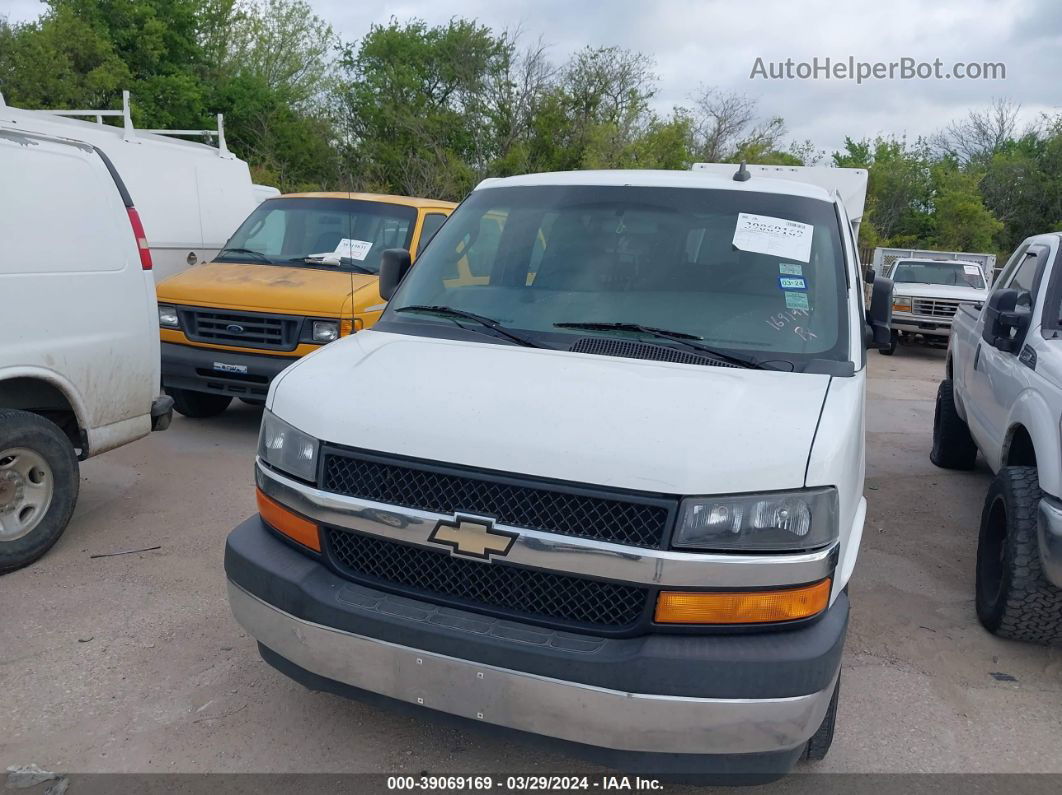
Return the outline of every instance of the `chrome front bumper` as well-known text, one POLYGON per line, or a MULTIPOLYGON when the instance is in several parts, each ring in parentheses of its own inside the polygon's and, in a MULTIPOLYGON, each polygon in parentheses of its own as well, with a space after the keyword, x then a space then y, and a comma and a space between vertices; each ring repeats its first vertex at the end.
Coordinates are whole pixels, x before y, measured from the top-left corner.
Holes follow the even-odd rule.
POLYGON ((931 336, 949 336, 954 317, 944 317, 913 314, 893 311, 891 327, 896 330, 911 332, 931 336))
POLYGON ((1041 564, 1045 577, 1056 587, 1062 588, 1062 502, 1044 494, 1040 502, 1038 513, 1038 542, 1041 564))
POLYGON ((306 671, 356 688, 477 721, 578 743, 624 751, 681 754, 741 754, 791 750, 804 744, 822 722, 833 694, 833 685, 809 695, 768 699, 693 698, 623 692, 521 672, 403 646, 301 620, 259 599, 230 581, 227 588, 233 614, 244 629, 264 646, 306 671))

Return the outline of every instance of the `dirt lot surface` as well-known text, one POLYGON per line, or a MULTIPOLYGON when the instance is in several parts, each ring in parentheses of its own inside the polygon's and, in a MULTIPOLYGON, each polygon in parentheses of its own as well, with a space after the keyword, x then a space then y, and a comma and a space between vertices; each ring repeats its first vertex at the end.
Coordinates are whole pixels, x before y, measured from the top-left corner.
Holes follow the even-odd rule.
MULTIPOLYGON (((0 766, 37 764, 46 769, 85 772, 342 772, 411 773, 574 772, 596 770, 584 762, 495 736, 305 691, 260 662, 255 645, 232 620, 227 606, 222 568, 223 543, 228 530, 254 511, 251 466, 260 412, 238 404, 217 419, 194 421, 177 418, 170 430, 83 464, 81 498, 71 526, 54 550, 35 566, 0 578, 0 684, 0 766), (89 555, 155 546, 157 551, 92 559, 89 555)), ((826 761, 797 770, 860 772, 1062 772, 1062 651, 997 640, 980 628, 973 607, 974 554, 981 506, 990 475, 983 465, 970 474, 935 469, 928 460, 934 393, 943 369, 943 351, 904 347, 891 359, 872 352, 868 400, 868 518, 851 592, 853 612, 847 645, 837 738, 826 761)))

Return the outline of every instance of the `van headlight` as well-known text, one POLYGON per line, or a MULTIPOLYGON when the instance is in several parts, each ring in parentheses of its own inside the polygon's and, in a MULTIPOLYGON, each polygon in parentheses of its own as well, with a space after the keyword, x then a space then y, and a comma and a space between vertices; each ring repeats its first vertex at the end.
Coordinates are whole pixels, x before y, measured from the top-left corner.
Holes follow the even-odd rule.
POLYGON ((708 551, 792 551, 819 548, 828 545, 838 539, 838 501, 836 489, 832 487, 775 493, 710 497, 692 497, 682 500, 673 546, 708 551))
POLYGON ((312 340, 316 343, 326 343, 337 340, 340 335, 339 323, 335 321, 314 321, 312 325, 312 340))
POLYGON ((263 411, 258 450, 259 457, 268 464, 283 472, 306 481, 315 482, 317 474, 317 462, 319 443, 317 439, 300 431, 277 417, 267 409, 263 411))
POLYGON ((179 315, 175 306, 167 304, 158 304, 158 317, 160 326, 170 328, 178 328, 180 325, 179 315))

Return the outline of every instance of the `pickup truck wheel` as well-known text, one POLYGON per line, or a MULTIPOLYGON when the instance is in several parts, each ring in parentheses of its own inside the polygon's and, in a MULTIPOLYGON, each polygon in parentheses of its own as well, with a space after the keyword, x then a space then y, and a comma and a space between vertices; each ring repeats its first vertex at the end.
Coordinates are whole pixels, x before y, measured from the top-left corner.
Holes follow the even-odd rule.
POLYGON ((15 410, 0 410, 0 573, 8 572, 28 565, 44 555, 57 541, 67 526, 76 502, 79 488, 79 470, 77 458, 70 440, 54 423, 33 413, 15 410))
POLYGON ((891 334, 889 347, 885 348, 879 348, 878 351, 881 355, 890 356, 894 354, 899 345, 899 334, 897 330, 892 330, 891 334))
POLYGON ((978 618, 985 628, 1000 637, 1042 644, 1062 644, 1062 590, 1054 587, 1044 577, 1040 563, 1037 534, 1037 513, 1041 496, 1036 467, 1010 466, 1001 469, 989 489, 982 516, 977 554, 976 590, 976 606, 978 618))
POLYGON ((819 761, 825 758, 832 744, 835 730, 837 710, 839 697, 840 678, 838 678, 832 697, 825 716, 815 734, 808 740, 801 758, 806 761, 819 761))
POLYGON ((972 469, 975 464, 977 449, 966 423, 958 413, 955 403, 953 381, 946 379, 938 386, 934 416, 933 441, 930 459, 936 466, 949 469, 964 470, 972 469))
POLYGON ((166 389, 166 393, 174 399, 174 409, 184 416, 191 418, 208 418, 222 413, 231 403, 232 397, 181 389, 166 389))

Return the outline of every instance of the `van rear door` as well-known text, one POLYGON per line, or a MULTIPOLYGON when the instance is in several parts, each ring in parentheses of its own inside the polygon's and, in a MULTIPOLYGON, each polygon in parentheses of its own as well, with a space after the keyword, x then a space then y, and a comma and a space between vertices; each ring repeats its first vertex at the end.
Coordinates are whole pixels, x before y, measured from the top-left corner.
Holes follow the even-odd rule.
POLYGON ((152 401, 159 392, 159 346, 152 271, 144 269, 121 187, 96 149, 81 143, 14 131, 0 127, 0 169, 5 185, 0 194, 0 378, 16 373, 43 377, 64 390, 74 406, 88 442, 88 454, 96 454, 149 433, 152 401))

